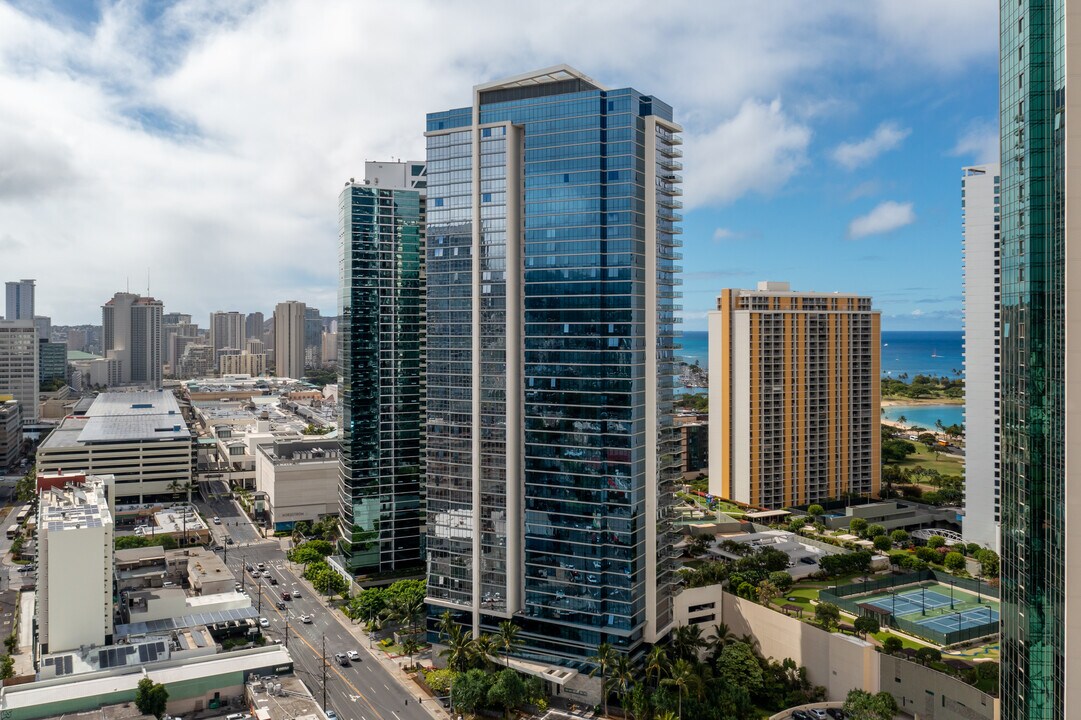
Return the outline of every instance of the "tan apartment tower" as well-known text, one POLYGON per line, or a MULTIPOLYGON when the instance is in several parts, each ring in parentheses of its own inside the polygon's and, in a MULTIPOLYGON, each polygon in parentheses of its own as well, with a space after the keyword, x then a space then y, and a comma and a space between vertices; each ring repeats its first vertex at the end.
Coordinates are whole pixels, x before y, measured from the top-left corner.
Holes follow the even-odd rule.
POLYGON ((299 379, 303 377, 305 367, 304 358, 305 304, 297 301, 286 301, 276 305, 274 313, 274 358, 277 376, 299 379))
POLYGON ((768 509, 797 506, 850 495, 867 497, 878 493, 880 482, 880 313, 871 307, 871 298, 845 294, 792 291, 786 282, 761 282, 756 290, 724 289, 718 297, 717 311, 709 313, 710 428, 709 433, 709 491, 714 495, 768 509))

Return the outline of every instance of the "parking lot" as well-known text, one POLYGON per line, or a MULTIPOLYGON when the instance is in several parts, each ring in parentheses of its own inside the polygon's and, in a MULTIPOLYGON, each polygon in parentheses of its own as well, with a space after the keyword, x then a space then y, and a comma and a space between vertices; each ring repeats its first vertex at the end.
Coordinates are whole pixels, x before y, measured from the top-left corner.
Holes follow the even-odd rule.
MULTIPOLYGON (((784 531, 770 531, 718 537, 718 541, 728 540, 758 548, 769 547, 785 553, 790 561, 788 572, 796 581, 819 571, 818 559, 827 554, 834 554, 844 552, 839 548, 833 553, 805 542, 797 535, 784 531)), ((738 556, 721 549, 717 543, 708 551, 716 556, 737 560, 738 556)))

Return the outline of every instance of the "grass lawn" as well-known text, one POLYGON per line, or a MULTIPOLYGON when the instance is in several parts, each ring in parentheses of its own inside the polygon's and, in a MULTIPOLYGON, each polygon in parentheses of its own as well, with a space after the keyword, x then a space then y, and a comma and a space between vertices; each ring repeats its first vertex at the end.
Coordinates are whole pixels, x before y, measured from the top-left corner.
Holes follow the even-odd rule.
POLYGON ((963 476, 964 472, 963 458, 943 452, 938 453, 937 460, 929 447, 919 442, 912 442, 917 450, 915 454, 896 464, 901 468, 922 467, 935 470, 944 475, 952 475, 963 476))
POLYGON ((902 643, 902 647, 906 648, 917 649, 928 647, 938 648, 935 645, 922 643, 900 635, 895 635, 888 631, 881 631, 870 635, 881 643, 888 637, 897 637, 902 643))

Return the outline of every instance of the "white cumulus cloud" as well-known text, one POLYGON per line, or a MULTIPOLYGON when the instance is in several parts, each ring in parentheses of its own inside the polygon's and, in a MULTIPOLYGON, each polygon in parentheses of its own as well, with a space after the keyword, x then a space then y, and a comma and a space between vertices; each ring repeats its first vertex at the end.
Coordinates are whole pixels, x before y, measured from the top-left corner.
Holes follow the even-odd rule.
POLYGON ((969 159, 976 163, 989 163, 996 162, 1000 155, 1000 138, 998 124, 992 121, 982 120, 971 123, 961 135, 951 153, 953 155, 969 159))
POLYGON ((847 169, 852 170, 867 164, 882 154, 898 147, 910 133, 909 129, 900 127, 895 123, 887 122, 879 125, 871 136, 860 141, 843 143, 834 149, 833 157, 836 162, 847 169))
POLYGON ((887 201, 878 205, 868 213, 852 220, 848 227, 848 237, 855 239, 867 236, 884 234, 913 223, 916 217, 914 212, 912 203, 900 203, 892 201, 887 201))

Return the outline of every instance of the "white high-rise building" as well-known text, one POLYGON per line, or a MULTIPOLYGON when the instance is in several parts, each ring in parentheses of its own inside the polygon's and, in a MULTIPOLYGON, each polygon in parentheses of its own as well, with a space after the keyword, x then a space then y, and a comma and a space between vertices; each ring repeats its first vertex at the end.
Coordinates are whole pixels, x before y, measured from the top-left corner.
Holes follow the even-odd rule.
POLYGON ((965 456, 965 511, 963 534, 965 541, 998 550, 1000 513, 1000 304, 1001 282, 1000 259, 1000 165, 996 163, 962 168, 962 195, 964 272, 964 339, 966 451, 965 456))
POLYGON ((6 283, 6 320, 32 320, 34 316, 35 304, 35 279, 24 279, 19 281, 11 281, 6 283))
POLYGON ((20 403, 23 424, 36 423, 39 417, 38 404, 39 374, 39 347, 38 336, 32 320, 28 318, 24 320, 0 320, 0 395, 11 395, 20 403))
POLYGON ((298 301, 286 301, 276 305, 274 313, 274 348, 275 374, 280 377, 302 378, 305 365, 304 359, 306 318, 306 304, 298 301))
POLYGON ((68 482, 61 476, 41 479, 45 486, 41 489, 38 522, 38 556, 36 622, 41 655, 112 643, 113 626, 112 595, 113 521, 108 498, 111 478, 75 475, 68 482))

